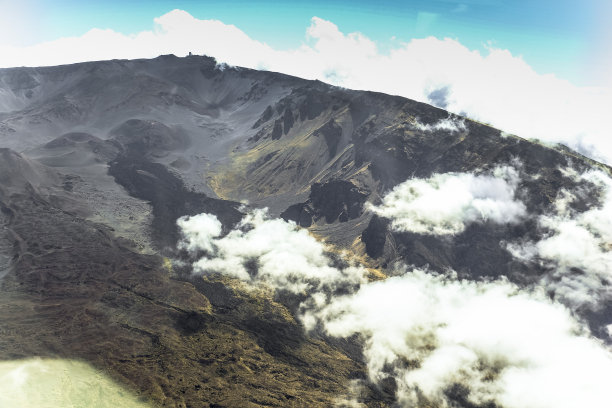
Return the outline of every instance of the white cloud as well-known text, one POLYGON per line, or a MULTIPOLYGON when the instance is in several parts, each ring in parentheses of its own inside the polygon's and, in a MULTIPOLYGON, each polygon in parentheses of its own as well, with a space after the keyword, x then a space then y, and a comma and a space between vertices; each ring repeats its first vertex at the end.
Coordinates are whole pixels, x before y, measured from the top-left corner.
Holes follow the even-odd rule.
POLYGON ((170 52, 181 56, 191 52, 210 55, 228 64, 282 72, 310 79, 318 79, 349 88, 373 90, 400 95, 422 101, 444 88, 444 104, 451 112, 463 112, 473 118, 490 123, 506 131, 524 137, 565 143, 597 159, 612 163, 612 140, 609 136, 607 107, 612 106, 612 94, 609 89, 578 87, 551 74, 539 75, 521 58, 501 49, 489 48, 483 53, 469 49, 454 39, 438 39, 430 37, 397 44, 387 53, 382 53, 375 42, 360 33, 343 34, 333 22, 314 17, 307 31, 308 42, 292 50, 277 50, 248 36, 237 27, 214 20, 199 20, 182 10, 174 10, 155 19, 155 30, 126 35, 109 30, 93 29, 80 37, 60 39, 27 47, 0 46, 3 66, 36 65, 52 65, 99 59, 153 57, 170 52))
POLYGON ((365 282, 366 272, 364 268, 349 265, 339 266, 335 265, 327 252, 324 244, 316 240, 307 230, 297 227, 295 223, 277 219, 268 219, 266 210, 252 210, 237 227, 225 236, 221 237, 221 225, 214 215, 202 214, 192 217, 182 217, 178 222, 183 238, 181 246, 194 252, 201 250, 208 251, 205 255, 193 263, 194 271, 199 273, 218 272, 255 284, 266 284, 275 289, 288 291, 295 294, 305 294, 309 296, 307 303, 311 308, 326 302, 327 295, 340 288, 348 288, 365 282))
POLYGON ((551 268, 551 273, 544 277, 542 284, 563 301, 574 308, 587 307, 596 310, 606 300, 612 300, 612 179, 600 172, 589 172, 580 177, 594 184, 601 192, 601 205, 580 213, 571 209, 570 204, 577 199, 576 195, 564 190, 559 195, 555 203, 555 213, 542 215, 539 219, 539 225, 550 232, 537 242, 526 242, 509 244, 508 248, 515 257, 524 261, 537 261, 551 268))
POLYGON ((362 394, 364 394, 364 385, 362 380, 351 380, 348 385, 345 395, 337 398, 336 399, 334 406, 338 408, 366 408, 368 407, 364 404, 359 401, 362 397, 362 394))
POLYGON ((177 224, 183 235, 183 239, 179 244, 179 249, 185 249, 191 252, 202 250, 210 252, 214 251, 213 244, 213 240, 221 234, 222 230, 222 225, 218 219, 213 215, 204 213, 189 217, 182 217, 177 220, 177 224))
POLYGON ((579 406, 606 406, 609 402, 609 379, 612 374, 612 355, 596 340, 586 337, 580 326, 563 306, 551 302, 541 293, 525 293, 506 281, 484 283, 450 280, 417 270, 400 276, 362 286, 356 294, 333 298, 328 306, 314 314, 322 322, 329 335, 343 337, 359 334, 365 338, 365 354, 370 378, 377 383, 389 376, 394 377, 398 385, 398 397, 402 406, 416 406, 423 396, 437 406, 451 406, 444 391, 457 382, 469 388, 469 400, 474 403, 493 401, 506 408, 573 408, 579 406))
POLYGON ((469 223, 488 221, 501 224, 518 222, 527 213, 524 204, 514 198, 519 179, 516 169, 506 166, 496 168, 492 174, 477 175, 469 173, 454 173, 436 174, 427 179, 410 179, 400 184, 384 197, 381 206, 370 206, 370 209, 379 215, 391 219, 391 227, 397 231, 439 235, 448 235, 461 233, 469 223))
MULTIPOLYGON (((399 276, 368 284, 363 268, 333 263, 324 245, 295 224, 278 219, 268 219, 265 210, 254 210, 233 230, 222 238, 220 225, 214 216, 206 214, 180 219, 184 246, 200 256, 193 265, 196 272, 220 272, 254 285, 262 284, 303 296, 299 317, 308 331, 320 326, 330 336, 347 337, 357 334, 364 340, 364 353, 370 380, 378 384, 391 375, 398 385, 397 398, 401 406, 412 406, 425 400, 439 407, 452 406, 446 391, 456 383, 469 389, 468 401, 478 404, 492 401, 506 408, 567 408, 579 406, 605 406, 609 398, 609 379, 612 375, 612 355, 601 343, 589 336, 588 330, 575 320, 565 307, 550 300, 542 290, 524 291, 506 280, 483 282, 458 281, 454 276, 435 276, 421 270, 397 271, 399 276)), ((340 406, 362 406, 362 389, 359 381, 354 381, 337 401, 340 406)))
POLYGON ((467 130, 466 129, 465 121, 462 119, 450 117, 441 120, 433 124, 424 124, 417 120, 412 123, 412 126, 418 130, 426 132, 442 131, 446 131, 452 133, 463 131, 467 130))

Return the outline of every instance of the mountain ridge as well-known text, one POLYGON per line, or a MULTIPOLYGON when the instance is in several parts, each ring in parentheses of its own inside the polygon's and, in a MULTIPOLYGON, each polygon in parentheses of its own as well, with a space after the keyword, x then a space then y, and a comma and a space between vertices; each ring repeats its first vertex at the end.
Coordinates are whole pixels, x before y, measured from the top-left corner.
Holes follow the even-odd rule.
MULTIPOLYGON (((329 264, 342 271, 348 263, 362 260, 381 277, 401 274, 393 265, 400 263, 442 274, 451 269, 462 279, 477 282, 502 276, 524 288, 549 276, 549 264, 520 260, 507 244, 541 240, 550 235, 537 221, 553 213, 565 191, 578 197, 569 207, 579 215, 602 203, 597 183, 578 177, 596 167, 610 174, 610 168, 560 146, 544 146, 411 99, 374 92, 348 90, 283 74, 218 65, 212 57, 161 56, 153 59, 98 61, 54 67, 0 69, 0 166, 43 169, 24 181, 15 175, 0 179, 0 203, 5 236, 0 238, 1 289, 4 297, 0 321, 11 336, 0 336, 3 361, 39 356, 82 359, 107 372, 153 404, 173 406, 329 406, 337 402, 355 380, 366 384, 359 401, 371 407, 399 405, 400 382, 390 375, 378 383, 370 380, 362 349, 364 337, 333 338, 320 328, 307 333, 299 316, 305 295, 254 289, 240 279, 220 273, 193 274, 199 255, 179 247, 184 235, 176 220, 204 213, 213 214, 221 225, 218 239, 258 228, 244 223, 255 209, 267 206, 269 218, 291 220, 327 244, 329 264), (442 235, 395 228, 385 200, 407 182, 445 183, 435 177, 458 177, 471 188, 497 180, 513 200, 521 201, 526 215, 504 223, 472 213, 473 223, 453 224, 453 234, 442 235)), ((606 297, 595 311, 583 305, 574 311, 601 340, 610 342, 605 332, 612 310, 612 302, 606 297)), ((445 390, 446 399, 461 407, 493 407, 489 401, 474 405, 460 388, 445 390)), ((259 264, 245 266, 255 276, 259 264)))

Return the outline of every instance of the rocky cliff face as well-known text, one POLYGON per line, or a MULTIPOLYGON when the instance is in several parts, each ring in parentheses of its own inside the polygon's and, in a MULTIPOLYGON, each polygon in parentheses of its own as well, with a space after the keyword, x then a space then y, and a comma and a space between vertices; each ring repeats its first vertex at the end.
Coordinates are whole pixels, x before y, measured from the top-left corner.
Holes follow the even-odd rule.
MULTIPOLYGON (((268 207, 270 215, 292 221, 378 271, 376 280, 393 273, 391 266, 398 262, 442 272, 451 269, 470 281, 503 275, 520 285, 529 285, 545 276, 550 265, 516 259, 506 243, 542 239, 548 232, 539 228, 536 219, 554 211, 561 195, 570 191, 580 197, 571 204, 579 214, 599 203, 594 184, 575 176, 590 169, 611 170, 562 147, 548 146, 503 134, 496 129, 405 98, 344 89, 274 73, 217 66, 212 58, 163 56, 152 60, 96 62, 49 68, 0 69, 0 222, 1 359, 12 360, 35 356, 83 359, 108 372, 153 404, 165 406, 331 406, 352 382, 368 377, 358 336, 343 340, 330 338, 319 329, 306 333, 298 318, 299 302, 284 294, 248 290, 236 280, 220 274, 192 275, 188 261, 191 255, 178 248, 177 218, 206 212, 219 218, 224 235, 237 226, 250 208, 268 207), (515 190, 529 215, 516 222, 476 222, 449 236, 393 227, 392 219, 374 210, 391 190, 410 179, 426 179, 438 174, 487 174, 506 165, 516 169, 515 190)), ((389 380, 369 384, 359 400, 368 406, 395 406, 397 384, 389 380)), ((592 331, 605 339, 604 328, 611 321, 612 304, 606 299, 595 309, 579 308, 576 313, 589 321, 592 331)), ((448 396, 458 406, 474 406, 460 394, 448 396)))

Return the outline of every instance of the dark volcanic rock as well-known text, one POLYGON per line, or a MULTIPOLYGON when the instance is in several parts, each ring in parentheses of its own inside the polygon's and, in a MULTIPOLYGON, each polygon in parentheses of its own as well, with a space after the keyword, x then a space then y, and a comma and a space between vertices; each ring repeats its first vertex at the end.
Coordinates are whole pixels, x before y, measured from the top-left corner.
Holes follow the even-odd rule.
POLYGON ((280 217, 288 221, 290 220, 303 227, 307 228, 311 226, 313 221, 313 209, 306 203, 299 203, 288 207, 285 211, 280 214, 280 217))
POLYGON ((329 121, 315 132, 315 136, 323 136, 327 145, 329 153, 329 157, 332 158, 336 155, 338 145, 340 141, 342 134, 342 128, 333 119, 329 121))
POLYGON ((253 126, 252 128, 255 129, 259 127, 263 124, 271 119, 273 114, 273 110, 271 106, 269 104, 266 109, 264 111, 261 116, 256 122, 253 126))
POLYGON ((329 93, 321 92, 314 90, 306 93, 306 95, 299 106, 300 120, 311 120, 317 117, 325 110, 329 107, 329 103, 331 100, 329 93))
POLYGON ((282 121, 279 119, 275 121, 273 129, 271 135, 272 140, 277 140, 281 138, 283 132, 282 125, 282 121))
POLYGON ((384 248, 387 236, 387 229, 389 221, 377 215, 373 215, 366 229, 362 232, 361 239, 365 244, 366 248, 366 253, 373 258, 377 258, 383 255, 384 248))
POLYGON ((332 223, 336 221, 344 222, 359 217, 363 211, 363 206, 369 194, 367 191, 360 189, 351 182, 342 180, 333 180, 322 184, 316 183, 311 186, 311 192, 308 202, 293 205, 286 209, 280 216, 286 220, 291 220, 302 226, 307 227, 311 225, 313 220, 324 218, 326 223, 332 223))
POLYGON ((316 183, 311 186, 310 200, 313 207, 319 215, 325 217, 326 223, 331 223, 344 216, 344 221, 356 218, 362 214, 363 206, 369 193, 360 189, 350 182, 343 180, 334 180, 322 184, 316 183))
POLYGON ((291 110, 290 109, 286 109, 284 114, 283 117, 283 133, 286 135, 293 126, 294 122, 293 114, 291 110))
POLYGON ((119 184, 125 187, 131 195, 150 202, 153 207, 153 237, 159 248, 174 248, 179 238, 179 234, 176 221, 179 217, 187 215, 194 215, 205 212, 216 215, 222 223, 227 231, 241 220, 243 214, 236 210, 240 203, 210 198, 204 194, 187 190, 181 180, 175 176, 162 164, 148 162, 134 156, 120 156, 114 161, 110 163, 109 172, 119 184))

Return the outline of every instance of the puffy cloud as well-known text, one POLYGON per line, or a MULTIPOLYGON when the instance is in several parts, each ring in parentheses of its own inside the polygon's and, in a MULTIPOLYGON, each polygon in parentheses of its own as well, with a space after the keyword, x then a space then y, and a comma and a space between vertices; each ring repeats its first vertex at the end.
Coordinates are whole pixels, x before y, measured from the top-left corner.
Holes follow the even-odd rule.
POLYGON ((576 194, 562 190, 555 203, 555 213, 542 215, 539 219, 539 226, 546 232, 543 238, 536 242, 509 243, 508 248, 515 257, 524 261, 540 262, 552 271, 544 277, 543 284, 560 299, 574 308, 586 307, 596 309, 606 300, 612 300, 612 180, 602 172, 589 172, 580 177, 594 185, 601 191, 601 204, 583 212, 578 212, 572 209, 570 204, 577 199, 576 194))
POLYGON ((202 214, 192 217, 184 217, 177 221, 183 236, 181 246, 193 252, 206 251, 205 255, 193 263, 194 271, 199 273, 216 272, 225 274, 253 284, 266 284, 278 290, 288 291, 297 295, 308 295, 308 305, 315 307, 324 303, 328 295, 339 289, 346 289, 365 282, 366 269, 343 263, 341 259, 335 261, 326 250, 325 245, 318 241, 305 230, 298 227, 292 222, 287 222, 281 219, 268 219, 266 210, 254 210, 246 215, 239 225, 227 235, 221 237, 221 225, 214 215, 202 214))
POLYGON ((108 29, 93 28, 79 37, 68 37, 24 47, 0 46, 3 57, 0 63, 2 67, 19 66, 39 66, 56 65, 87 61, 116 59, 153 58, 163 54, 172 54, 184 56, 191 52, 215 56, 219 61, 254 68, 264 68, 268 65, 263 62, 275 58, 275 50, 263 43, 250 38, 242 31, 233 25, 229 25, 217 20, 198 20, 185 11, 176 9, 154 19, 155 27, 153 31, 144 31, 128 35, 108 29))
POLYGON ((213 215, 204 213, 188 217, 182 217, 177 220, 177 224, 181 231, 183 236, 182 240, 179 244, 179 248, 194 252, 198 250, 202 250, 210 252, 214 251, 213 244, 213 240, 221 234, 222 230, 222 223, 213 215))
POLYGON ((525 293, 507 281, 479 282, 459 281, 431 275, 423 271, 416 270, 386 280, 364 285, 354 294, 333 298, 328 306, 314 313, 329 335, 343 337, 360 334, 365 340, 364 354, 368 365, 369 376, 375 383, 392 376, 398 385, 398 398, 401 406, 416 406, 425 400, 440 406, 452 406, 449 390, 458 384, 468 390, 467 400, 477 405, 492 401, 505 408, 560 408, 582 406, 605 406, 609 403, 608 379, 612 372, 612 356, 600 343, 584 334, 581 327, 564 307, 551 301, 542 293, 525 293))
POLYGON ((477 175, 469 173, 454 173, 436 174, 427 179, 410 179, 400 184, 384 197, 380 206, 370 206, 371 211, 390 219, 392 228, 397 231, 439 235, 447 235, 461 233, 468 224, 476 222, 492 222, 501 224, 518 222, 526 213, 525 205, 520 201, 515 199, 515 193, 519 180, 518 172, 512 167, 505 166, 495 168, 492 174, 477 175))
POLYGON ((381 52, 374 41, 359 33, 342 33, 335 24, 314 16, 307 31, 307 42, 292 50, 277 50, 248 36, 237 27, 214 20, 200 20, 181 10, 174 10, 155 19, 155 30, 126 35, 109 30, 93 29, 80 37, 66 38, 26 47, 0 46, 3 66, 34 65, 53 65, 89 60, 149 57, 170 53, 186 55, 189 51, 211 55, 228 64, 282 72, 310 79, 318 79, 349 88, 373 90, 400 95, 421 101, 430 101, 453 112, 462 113, 523 137, 563 143, 597 159, 612 163, 612 139, 608 137, 607 107, 612 105, 612 93, 609 89, 578 87, 551 74, 542 75, 534 71, 525 61, 506 50, 489 47, 483 52, 468 49, 456 40, 430 37, 397 44, 387 53, 381 52))
MULTIPOLYGON (((195 272, 220 272, 255 285, 263 284, 298 295, 302 300, 299 317, 307 330, 318 328, 335 337, 359 336, 363 341, 364 353, 370 380, 379 384, 391 376, 397 384, 397 398, 400 406, 412 406, 425 401, 441 406, 453 406, 453 391, 459 386, 468 401, 475 404, 493 402, 505 408, 603 406, 608 402, 608 380, 612 374, 612 355, 602 344, 595 340, 564 306, 551 300, 542 290, 525 291, 506 280, 484 282, 460 281, 453 276, 436 276, 422 270, 397 270, 397 276, 369 284, 365 279, 365 270, 332 257, 323 244, 291 222, 267 218, 265 210, 254 210, 247 214, 240 224, 227 235, 221 237, 221 227, 214 216, 206 214, 182 218, 179 222, 183 235, 183 246, 198 256, 193 265, 195 272)), ((345 394, 336 400, 340 406, 362 406, 362 383, 353 380, 345 394)))

